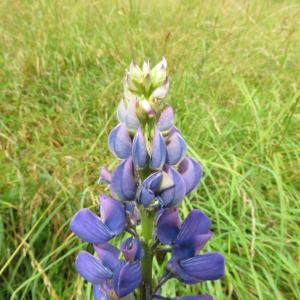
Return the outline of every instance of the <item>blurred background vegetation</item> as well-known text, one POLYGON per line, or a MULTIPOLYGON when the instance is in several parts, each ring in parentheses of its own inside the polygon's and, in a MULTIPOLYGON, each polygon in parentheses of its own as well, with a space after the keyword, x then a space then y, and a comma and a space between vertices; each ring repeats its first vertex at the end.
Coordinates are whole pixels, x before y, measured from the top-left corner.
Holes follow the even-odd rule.
MULTIPOLYGON (((214 235, 206 250, 218 250, 225 254, 227 262, 226 278, 214 283, 203 283, 194 287, 184 286, 173 280, 164 288, 170 295, 209 292, 217 299, 266 300, 300 299, 300 199, 299 195, 300 131, 299 91, 300 75, 300 2, 295 0, 279 1, 274 0, 144 1, 49 1, 5 1, 0 2, 0 163, 0 299, 91 299, 90 286, 83 282, 74 270, 74 257, 79 250, 87 247, 69 232, 68 225, 71 217, 82 206, 96 208, 99 192, 106 192, 106 188, 97 184, 99 167, 103 165, 113 166, 117 163, 107 148, 107 135, 116 122, 115 111, 122 94, 122 80, 125 69, 134 57, 140 64, 145 56, 154 64, 164 55, 168 60, 171 85, 168 101, 173 105, 176 112, 176 124, 181 130, 189 145, 189 154, 202 163, 206 175, 200 187, 185 200, 183 207, 184 215, 192 207, 199 207, 212 218, 214 235)), ((156 272, 160 272, 160 266, 156 265, 156 272)))

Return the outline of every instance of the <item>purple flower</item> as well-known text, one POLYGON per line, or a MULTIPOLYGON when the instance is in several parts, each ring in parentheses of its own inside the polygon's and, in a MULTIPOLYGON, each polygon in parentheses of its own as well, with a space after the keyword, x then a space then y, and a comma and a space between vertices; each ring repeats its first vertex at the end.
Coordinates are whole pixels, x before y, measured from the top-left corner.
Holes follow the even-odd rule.
POLYGON ((143 257, 144 253, 140 242, 138 238, 131 237, 127 239, 122 243, 120 248, 124 256, 127 261, 135 261, 139 260, 143 257))
POLYGON ((79 210, 70 222, 70 229, 82 240, 92 244, 96 253, 95 256, 85 251, 81 251, 76 258, 75 266, 80 275, 93 285, 94 300, 134 300, 137 295, 146 300, 156 299, 187 300, 213 300, 210 295, 180 296, 171 299, 160 295, 162 285, 171 278, 176 278, 186 284, 192 284, 207 280, 214 280, 223 276, 225 269, 224 257, 218 252, 198 254, 211 237, 211 221, 205 214, 196 209, 192 210, 181 223, 179 216, 179 207, 186 195, 196 188, 204 174, 200 164, 186 155, 187 145, 180 132, 175 126, 173 109, 163 101, 169 91, 169 79, 166 71, 167 63, 164 57, 152 70, 149 61, 145 60, 141 68, 133 61, 126 73, 124 84, 124 99, 120 102, 117 112, 119 123, 110 133, 108 139, 109 148, 120 161, 115 170, 110 173, 105 167, 101 169, 99 182, 108 184, 113 198, 104 195, 100 196, 100 216, 85 208, 79 210), (158 263, 166 267, 162 277, 156 281, 152 276, 151 264, 154 256, 158 263), (125 238, 118 248, 107 242, 122 233, 125 238), (170 258, 167 263, 162 264, 166 257, 170 258), (166 255, 171 251, 171 257, 166 255), (134 292, 139 287, 140 291, 134 292))
POLYGON ((170 177, 173 183, 173 184, 170 188, 165 189, 159 194, 158 199, 160 203, 163 208, 175 207, 181 204, 182 201, 186 193, 186 189, 184 181, 182 177, 174 168, 167 166, 165 168, 166 173, 170 176, 170 177))
POLYGON ((128 104, 126 116, 126 125, 129 130, 133 130, 133 131, 137 130, 140 126, 140 123, 138 118, 136 114, 137 99, 135 97, 131 99, 128 104))
POLYGON ((176 277, 185 283, 189 284, 193 284, 203 280, 214 280, 224 276, 224 257, 218 253, 209 253, 198 255, 197 254, 204 246, 211 236, 210 228, 211 226, 211 222, 207 216, 197 209, 191 211, 182 224, 180 224, 177 209, 167 209, 162 212, 157 221, 157 235, 159 240, 165 244, 173 244, 172 256, 167 265, 167 270, 176 277))
POLYGON ((139 285, 141 281, 141 270, 140 263, 135 261, 136 262, 129 262, 121 261, 117 268, 113 274, 113 278, 112 281, 114 290, 116 293, 118 297, 124 297, 129 294, 136 289, 139 285))
POLYGON ((147 165, 147 160, 148 156, 145 139, 140 128, 137 131, 135 136, 133 140, 132 153, 132 157, 134 165, 136 169, 144 169, 147 165))
POLYGON ((201 167, 196 161, 189 157, 185 157, 181 162, 178 167, 178 171, 181 175, 185 183, 186 188, 186 192, 187 194, 191 192, 198 184, 203 176, 203 172, 201 167))
POLYGON ((118 106, 117 111, 117 115, 119 122, 124 123, 126 123, 127 108, 124 102, 124 100, 121 100, 118 106))
POLYGON ((106 282, 105 282, 101 284, 94 284, 93 287, 93 292, 94 300, 111 300, 110 295, 114 293, 112 289, 111 285, 106 282))
POLYGON ((144 207, 148 207, 152 202, 156 196, 156 194, 159 190, 161 185, 162 177, 162 172, 156 172, 147 177, 142 184, 138 198, 140 203, 142 203, 144 207))
POLYGON ((100 171, 100 175, 99 182, 102 183, 108 183, 108 185, 111 181, 111 174, 107 168, 106 167, 102 167, 100 171))
POLYGON ((102 244, 94 244, 94 248, 103 265, 107 268, 113 272, 117 267, 119 263, 119 258, 118 258, 120 253, 119 249, 118 249, 114 246, 108 243, 104 243, 102 244))
POLYGON ((135 202, 131 201, 132 202, 124 202, 125 208, 126 217, 128 225, 131 226, 136 226, 139 224, 140 220, 141 217, 140 212, 135 202))
POLYGON ((111 276, 113 290, 118 297, 123 297, 129 294, 140 284, 141 278, 141 270, 139 261, 129 262, 131 261, 126 262, 118 259, 119 254, 119 250, 113 246, 109 244, 103 244, 101 245, 95 245, 94 247, 102 263, 106 268, 110 269, 112 273, 112 278, 111 276))
POLYGON ((113 154, 117 157, 121 159, 126 159, 131 155, 132 143, 132 142, 126 127, 123 123, 120 123, 113 129, 109 135, 108 140, 109 147, 113 154))
POLYGON ((98 284, 102 282, 111 278, 112 276, 112 271, 105 267, 100 260, 95 257, 89 253, 85 251, 81 251, 78 255, 75 261, 75 265, 76 269, 84 279, 94 284, 98 284))
POLYGON ((157 123, 157 126, 160 131, 163 132, 169 131, 173 126, 174 119, 174 115, 173 110, 171 106, 166 106, 162 111, 160 115, 159 119, 157 123))
POLYGON ((170 273, 181 281, 187 284, 194 284, 202 281, 209 280, 216 280, 224 276, 224 267, 225 263, 224 258, 221 254, 216 252, 207 253, 188 258, 178 260, 175 256, 172 256, 167 265, 167 269, 170 273))
POLYGON ((120 101, 117 111, 118 120, 125 125, 130 132, 134 131, 139 128, 140 124, 139 120, 136 114, 136 108, 138 103, 136 98, 132 97, 126 106, 123 100, 120 101))
POLYGON ((173 255, 179 258, 184 258, 191 257, 197 254, 203 247, 210 238, 212 234, 210 230, 211 225, 211 221, 205 214, 200 211, 196 209, 192 210, 182 223, 180 224, 178 213, 178 209, 165 209, 159 216, 157 220, 157 235, 159 240, 164 244, 173 244, 173 255))
POLYGON ((120 164, 113 173, 110 185, 110 189, 113 195, 118 199, 124 201, 131 201, 135 199, 136 191, 136 183, 134 175, 133 164, 132 159, 130 156, 129 158, 120 163, 120 164))
POLYGON ((179 212, 178 208, 169 208, 171 209, 166 209, 161 211, 157 219, 157 236, 160 242, 164 244, 172 244, 176 239, 180 230, 180 223, 179 216, 178 212, 179 212))
POLYGON ((100 209, 101 219, 104 224, 108 227, 113 234, 113 235, 117 235, 121 233, 124 229, 125 225, 125 212, 124 205, 118 201, 111 198, 105 195, 101 195, 100 198, 100 209))
POLYGON ((93 256, 89 253, 85 251, 80 252, 76 259, 75 265, 77 270, 84 279, 94 284, 93 292, 95 299, 102 299, 101 296, 105 299, 111 299, 110 296, 115 294, 119 297, 123 297, 131 293, 139 284, 141 280, 141 271, 139 262, 126 262, 118 260, 119 252, 114 246, 107 244, 100 244, 96 245, 93 245, 99 257, 99 259, 93 256))
POLYGON ((180 133, 176 128, 172 128, 172 129, 169 133, 167 138, 166 145, 167 150, 166 163, 170 165, 175 165, 181 161, 185 155, 186 151, 186 144, 180 133))
POLYGON ((151 156, 150 161, 150 168, 153 170, 157 170, 162 169, 163 165, 165 164, 166 158, 166 146, 162 133, 158 130, 160 129, 156 128, 152 144, 151 156))
POLYGON ((113 236, 120 234, 124 230, 125 226, 125 213, 124 206, 119 202, 107 196, 103 195, 100 198, 100 219, 98 216, 88 209, 84 208, 78 211, 72 219, 70 224, 70 228, 78 237, 84 241, 91 243, 104 243, 110 240, 113 236))
POLYGON ((141 186, 138 196, 139 202, 143 204, 144 207, 148 207, 152 202, 156 198, 159 202, 160 206, 164 208, 178 206, 184 198, 186 188, 183 179, 179 173, 175 169, 171 167, 165 167, 165 171, 160 171, 153 173, 148 177, 144 181, 141 186))

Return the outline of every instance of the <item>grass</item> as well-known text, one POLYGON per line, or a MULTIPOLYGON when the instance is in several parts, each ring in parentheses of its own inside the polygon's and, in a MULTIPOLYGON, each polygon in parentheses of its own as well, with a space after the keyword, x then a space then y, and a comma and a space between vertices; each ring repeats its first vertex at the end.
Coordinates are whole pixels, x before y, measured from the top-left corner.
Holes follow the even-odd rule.
MULTIPOLYGON (((116 164, 108 150, 106 139, 110 130, 116 123, 115 110, 122 94, 122 76, 131 59, 136 58, 139 62, 146 56, 156 63, 163 54, 168 59, 171 82, 169 101, 176 109, 176 124, 182 131, 189 145, 189 153, 203 164, 206 175, 201 186, 185 200, 182 208, 185 215, 191 207, 199 207, 213 219, 214 236, 206 249, 222 251, 226 256, 227 266, 225 279, 212 283, 203 283, 193 287, 180 285, 173 279, 165 288, 171 296, 177 291, 184 294, 191 292, 209 292, 217 299, 266 300, 300 299, 300 212, 299 181, 300 143, 299 128, 300 4, 297 0, 217 1, 98 1, 1 1, 0 6, 0 84, 1 88, 0 99, 0 196, 0 299, 69 299, 91 299, 91 287, 83 282, 73 269, 74 254, 87 247, 70 233, 68 226, 71 216, 82 206, 96 207, 98 194, 106 190, 97 184, 99 166, 116 164)), ((156 264, 156 274, 162 268, 156 264)))

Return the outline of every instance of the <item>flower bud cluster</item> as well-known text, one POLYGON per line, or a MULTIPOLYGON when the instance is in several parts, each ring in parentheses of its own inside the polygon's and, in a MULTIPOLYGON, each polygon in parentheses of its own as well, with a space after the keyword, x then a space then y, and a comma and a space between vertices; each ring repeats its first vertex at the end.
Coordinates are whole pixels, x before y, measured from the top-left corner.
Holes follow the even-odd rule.
MULTIPOLYGON (((180 132, 174 125, 174 115, 172 107, 163 103, 169 88, 169 81, 166 70, 167 66, 165 58, 151 70, 148 60, 141 68, 133 61, 124 79, 124 99, 120 102, 117 112, 119 124, 113 128, 108 137, 108 144, 111 151, 121 162, 112 172, 102 167, 100 174, 100 182, 108 184, 112 196, 100 195, 100 217, 90 210, 83 208, 76 213, 71 222, 70 228, 81 240, 93 244, 96 256, 84 251, 80 252, 76 259, 76 268, 83 278, 92 283, 95 300, 106 299, 139 299, 143 300, 158 299, 171 299, 160 295, 161 286, 170 278, 176 278, 186 284, 193 284, 206 280, 216 280, 224 275, 224 257, 219 253, 198 254, 212 235, 210 219, 200 210, 193 209, 181 223, 179 216, 179 207, 185 196, 194 190, 204 175, 200 164, 186 154, 187 146, 180 132), (164 276, 156 283, 156 288, 152 287, 154 280, 147 277, 154 255, 158 261, 168 259, 164 276), (126 236, 119 249, 109 242, 114 238, 121 235, 126 236), (151 229, 145 227, 143 218, 150 218, 151 229), (151 241, 144 233, 150 230, 151 241), (148 285, 148 294, 141 291, 148 285)), ((212 296, 204 295, 202 296, 189 296, 173 298, 179 300, 187 299, 210 300, 212 296)))
POLYGON ((130 65, 129 69, 126 73, 124 81, 124 97, 125 101, 131 101, 131 99, 136 98, 139 100, 139 113, 142 114, 143 112, 149 115, 154 115, 160 111, 163 105, 163 100, 167 95, 169 88, 169 79, 167 75, 167 62, 164 57, 158 64, 151 69, 149 61, 145 60, 141 69, 134 60, 130 65))

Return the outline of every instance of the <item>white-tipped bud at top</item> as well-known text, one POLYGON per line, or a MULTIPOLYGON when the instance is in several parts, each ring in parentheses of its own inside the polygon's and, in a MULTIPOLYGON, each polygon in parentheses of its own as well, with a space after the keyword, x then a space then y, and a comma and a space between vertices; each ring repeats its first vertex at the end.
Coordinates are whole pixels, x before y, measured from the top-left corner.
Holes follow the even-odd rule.
POLYGON ((163 57, 161 61, 155 66, 152 69, 150 75, 151 75, 152 85, 157 88, 158 87, 166 80, 167 74, 167 62, 165 58, 163 57))
POLYGON ((152 82, 150 74, 150 63, 148 59, 145 59, 143 65, 142 69, 143 73, 143 79, 144 93, 147 94, 148 94, 152 85, 152 82))
MULTIPOLYGON (((129 92, 128 91, 131 93, 136 94, 140 93, 141 84, 143 80, 143 73, 139 66, 137 65, 135 61, 132 61, 129 67, 129 71, 126 72, 124 82, 124 88, 125 94, 129 92)), ((127 98, 125 95, 125 99, 127 98)))
MULTIPOLYGON (((125 75, 124 84, 124 97, 125 103, 130 101, 134 97, 137 99, 138 103, 137 107, 140 108, 139 112, 143 117, 144 111, 151 118, 162 110, 164 106, 162 99, 166 97, 169 89, 169 80, 166 69, 167 67, 167 60, 163 57, 160 62, 151 69, 150 66, 149 60, 145 59, 142 67, 139 67, 135 61, 132 61, 128 70, 125 75)), ((123 115, 118 113, 119 117, 123 115)))
POLYGON ((167 62, 165 58, 166 57, 162 57, 161 61, 156 65, 152 68, 152 71, 157 72, 161 70, 161 69, 165 69, 166 71, 167 67, 167 62))
POLYGON ((150 64, 148 59, 145 59, 143 65, 143 73, 144 77, 148 74, 150 73, 150 64))
POLYGON ((148 114, 150 114, 152 112, 152 108, 150 104, 147 100, 143 99, 145 100, 140 101, 139 103, 141 108, 148 114))
POLYGON ((167 61, 165 57, 163 55, 161 62, 162 65, 166 70, 167 66, 167 61))
POLYGON ((166 97, 169 89, 169 79, 167 76, 163 84, 164 85, 162 85, 153 91, 150 97, 150 99, 162 99, 166 97))
POLYGON ((132 61, 129 68, 129 73, 130 79, 131 79, 137 82, 140 82, 142 78, 143 74, 142 70, 140 68, 135 61, 132 61))

